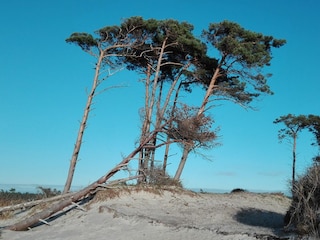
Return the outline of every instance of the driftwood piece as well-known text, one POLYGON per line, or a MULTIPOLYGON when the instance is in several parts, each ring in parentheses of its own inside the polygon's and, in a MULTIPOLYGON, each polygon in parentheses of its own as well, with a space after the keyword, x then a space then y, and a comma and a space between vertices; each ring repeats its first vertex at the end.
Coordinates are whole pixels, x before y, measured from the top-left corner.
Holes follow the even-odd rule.
POLYGON ((7 227, 8 229, 18 231, 28 230, 32 226, 38 223, 42 220, 45 220, 56 213, 62 210, 66 207, 70 205, 74 202, 76 202, 89 195, 95 192, 95 190, 109 179, 115 174, 122 169, 123 166, 129 163, 138 152, 156 135, 156 131, 151 134, 130 154, 125 158, 117 165, 103 176, 101 177, 95 182, 91 184, 85 188, 77 192, 72 194, 67 198, 60 201, 52 205, 46 209, 29 217, 29 218, 23 220, 17 223, 7 227))
POLYGON ((42 219, 39 219, 39 221, 47 225, 50 225, 48 222, 42 219))
POLYGON ((83 211, 86 211, 82 206, 77 203, 73 202, 72 201, 72 205, 73 205, 83 211))

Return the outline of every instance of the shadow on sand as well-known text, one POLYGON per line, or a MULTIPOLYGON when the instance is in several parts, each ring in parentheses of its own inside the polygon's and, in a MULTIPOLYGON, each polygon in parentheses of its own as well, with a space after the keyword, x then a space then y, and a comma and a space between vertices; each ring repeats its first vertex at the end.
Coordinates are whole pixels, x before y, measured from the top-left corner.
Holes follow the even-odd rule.
POLYGON ((282 232, 284 225, 284 215, 275 212, 258 209, 252 208, 247 208, 240 210, 234 217, 234 219, 243 224, 249 225, 251 226, 269 228, 273 231, 273 233, 278 235, 282 232))

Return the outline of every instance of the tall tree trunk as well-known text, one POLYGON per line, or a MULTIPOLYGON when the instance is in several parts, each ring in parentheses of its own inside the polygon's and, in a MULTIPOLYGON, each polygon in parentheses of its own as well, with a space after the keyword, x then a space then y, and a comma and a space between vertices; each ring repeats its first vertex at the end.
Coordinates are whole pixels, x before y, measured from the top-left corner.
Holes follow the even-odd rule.
POLYGON ((93 99, 95 95, 95 92, 99 84, 99 75, 102 62, 102 61, 104 57, 104 51, 100 50, 100 54, 96 65, 95 73, 91 90, 88 96, 86 105, 85 107, 83 116, 80 125, 78 133, 71 160, 67 178, 64 188, 63 193, 66 193, 70 191, 71 186, 78 158, 82 143, 84 132, 86 128, 87 122, 89 115, 93 99))
MULTIPOLYGON (((144 137, 150 133, 150 127, 152 120, 152 114, 153 112, 156 99, 156 92, 158 84, 159 77, 161 65, 166 45, 167 38, 163 41, 162 46, 159 54, 157 66, 155 71, 155 75, 152 86, 151 92, 151 96, 150 97, 149 90, 149 84, 151 83, 150 79, 151 73, 151 67, 149 64, 148 67, 146 86, 146 94, 148 97, 148 102, 147 99, 145 105, 146 109, 145 110, 146 114, 142 131, 141 138, 140 142, 143 141, 144 137)), ((149 161, 152 154, 149 143, 147 148, 142 148, 141 150, 140 157, 143 157, 139 160, 140 164, 139 162, 140 167, 142 167, 142 174, 145 175, 148 170, 149 161)), ((150 143, 155 142, 153 138, 150 142, 150 143)), ((140 180, 144 182, 147 180, 145 179, 140 180)), ((154 135, 154 138, 156 138, 156 135, 154 135)), ((140 169, 139 171, 141 171, 141 168, 140 169)))
MULTIPOLYGON (((149 107, 150 100, 149 88, 151 73, 151 67, 148 63, 147 69, 146 76, 147 74, 145 85, 145 102, 144 111, 145 113, 142 127, 141 132, 140 142, 141 144, 147 134, 150 130, 150 126, 151 118, 150 114, 151 114, 149 107)), ((146 156, 145 151, 146 150, 142 149, 139 153, 139 158, 138 175, 146 176, 145 175, 145 162, 146 156)), ((141 183, 146 181, 146 177, 144 177, 140 179, 139 178, 138 183, 141 183)))

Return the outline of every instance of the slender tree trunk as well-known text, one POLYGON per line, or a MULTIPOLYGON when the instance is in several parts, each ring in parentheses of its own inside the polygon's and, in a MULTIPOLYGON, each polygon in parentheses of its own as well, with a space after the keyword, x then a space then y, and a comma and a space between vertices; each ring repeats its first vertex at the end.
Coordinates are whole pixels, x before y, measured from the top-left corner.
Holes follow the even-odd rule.
MULTIPOLYGON (((167 136, 166 145, 165 150, 163 164, 163 173, 165 174, 166 172, 168 156, 169 156, 170 142, 170 138, 168 134, 167 136)), ((177 103, 180 90, 183 84, 181 81, 176 91, 175 97, 174 98, 173 105, 171 111, 171 118, 173 118, 177 103)), ((170 120, 169 129, 172 127, 172 119, 170 120)))
MULTIPOLYGON (((162 168, 163 173, 166 173, 167 163, 168 157, 170 146, 170 145, 171 144, 167 143, 166 146, 165 150, 163 163, 162 168)), ((167 142, 169 141, 170 140, 168 136, 167 138, 167 142)))
POLYGON ((297 138, 296 133, 293 138, 293 158, 292 173, 292 188, 294 187, 295 183, 295 173, 296 157, 296 142, 297 138))
POLYGON ((104 51, 100 50, 100 54, 96 65, 95 73, 91 90, 88 96, 86 105, 85 107, 83 116, 80 125, 78 133, 71 160, 67 178, 64 188, 63 192, 64 194, 70 191, 71 186, 78 158, 81 147, 83 137, 91 107, 93 99, 95 95, 95 92, 99 84, 99 75, 102 62, 102 61, 104 57, 104 51))
MULTIPOLYGON (((163 85, 163 81, 161 81, 160 84, 159 93, 156 106, 156 119, 155 128, 158 128, 161 124, 161 122, 163 118, 160 111, 161 107, 162 95, 163 85)), ((152 142, 152 145, 154 148, 149 149, 150 153, 150 172, 153 173, 155 164, 155 147, 157 143, 157 135, 155 135, 155 137, 152 142)))
POLYGON ((192 148, 191 145, 185 145, 183 152, 183 154, 180 161, 178 168, 174 177, 174 180, 180 180, 181 175, 183 170, 184 169, 188 154, 189 154, 192 148))

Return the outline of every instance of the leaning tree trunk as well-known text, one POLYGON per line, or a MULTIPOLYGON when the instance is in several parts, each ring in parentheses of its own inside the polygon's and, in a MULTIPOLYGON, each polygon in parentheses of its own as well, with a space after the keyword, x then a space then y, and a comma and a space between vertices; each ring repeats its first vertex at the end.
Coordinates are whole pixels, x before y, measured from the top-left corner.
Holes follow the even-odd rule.
POLYGON ((187 159, 188 155, 190 152, 192 148, 190 144, 186 144, 183 151, 183 154, 180 161, 178 168, 174 177, 174 181, 175 180, 179 181, 183 170, 187 159))
MULTIPOLYGON (((218 67, 216 68, 209 85, 204 98, 200 108, 198 112, 198 116, 202 114, 204 112, 207 105, 209 103, 209 99, 213 92, 215 85, 216 81, 220 75, 220 67, 218 67)), ((222 63, 222 60, 221 61, 222 63)))
POLYGON ((64 188, 63 193, 66 193, 70 191, 71 186, 76 166, 77 163, 80 150, 85 129, 86 129, 87 122, 91 107, 93 99, 95 95, 95 92, 99 84, 99 75, 100 69, 104 56, 104 51, 100 51, 100 57, 99 55, 98 61, 96 65, 95 74, 92 87, 90 93, 89 93, 86 105, 82 119, 79 129, 78 133, 71 160, 67 178, 64 188))
POLYGON ((137 148, 129 155, 122 161, 111 170, 104 175, 95 182, 78 192, 71 196, 69 196, 65 199, 34 215, 22 221, 8 227, 8 229, 13 230, 19 231, 26 230, 30 227, 46 219, 61 210, 75 202, 80 200, 92 192, 98 187, 112 177, 132 160, 135 155, 153 138, 156 132, 151 133, 142 143, 138 148, 137 148))
MULTIPOLYGON (((220 75, 220 67, 218 66, 215 70, 215 71, 212 77, 209 85, 202 103, 198 111, 197 115, 198 117, 204 113, 206 107, 209 102, 209 99, 213 92, 214 88, 216 85, 215 84, 217 80, 220 75)), ((192 149, 192 147, 190 147, 194 144, 189 145, 191 144, 187 142, 188 143, 184 144, 183 154, 181 158, 180 163, 175 176, 174 178, 175 180, 179 180, 183 169, 189 154, 192 149)), ((224 60, 224 58, 223 57, 222 60, 220 62, 221 64, 224 60)), ((189 140, 192 141, 192 139, 189 140)))

